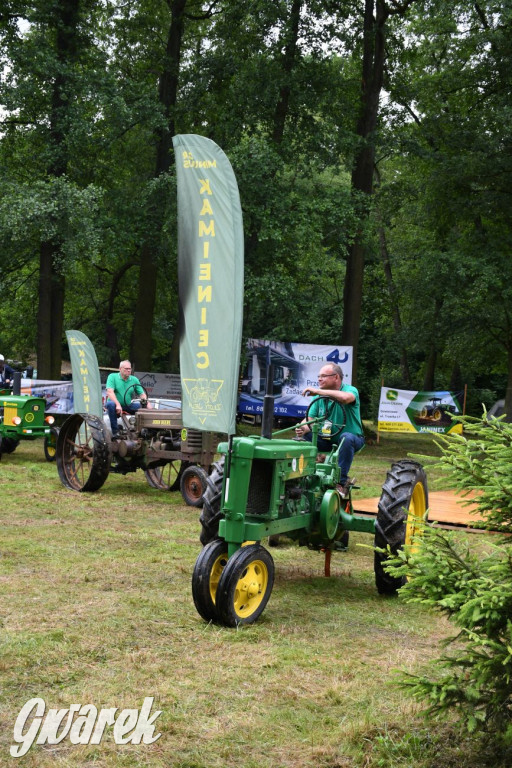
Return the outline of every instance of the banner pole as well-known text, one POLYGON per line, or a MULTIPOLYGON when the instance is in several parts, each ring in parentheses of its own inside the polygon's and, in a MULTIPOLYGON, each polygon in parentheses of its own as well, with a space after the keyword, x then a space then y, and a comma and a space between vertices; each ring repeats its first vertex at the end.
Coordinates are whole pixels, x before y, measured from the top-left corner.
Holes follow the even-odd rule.
MULTIPOLYGON (((377 418, 377 437, 376 444, 379 445, 380 443, 379 421, 377 418)), ((381 379, 381 390, 384 386, 384 381, 385 380, 381 379)), ((379 406, 380 404, 380 394, 379 396, 379 406)))
POLYGON ((466 407, 467 393, 467 382, 464 386, 464 390, 463 407, 463 417, 465 414, 466 407))

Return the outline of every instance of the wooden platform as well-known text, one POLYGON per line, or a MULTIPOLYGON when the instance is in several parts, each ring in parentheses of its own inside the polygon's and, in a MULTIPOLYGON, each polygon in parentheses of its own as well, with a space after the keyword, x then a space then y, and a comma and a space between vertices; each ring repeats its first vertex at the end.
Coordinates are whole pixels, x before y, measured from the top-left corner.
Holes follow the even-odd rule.
MULTIPOLYGON (((441 528, 456 529, 463 529, 475 531, 482 531, 474 526, 481 520, 481 516, 470 512, 476 509, 476 503, 467 505, 460 503, 472 498, 471 493, 466 497, 461 497, 453 491, 429 492, 429 522, 437 521, 441 528)), ((354 512, 359 512, 376 516, 379 498, 359 499, 355 496, 353 500, 354 512)))

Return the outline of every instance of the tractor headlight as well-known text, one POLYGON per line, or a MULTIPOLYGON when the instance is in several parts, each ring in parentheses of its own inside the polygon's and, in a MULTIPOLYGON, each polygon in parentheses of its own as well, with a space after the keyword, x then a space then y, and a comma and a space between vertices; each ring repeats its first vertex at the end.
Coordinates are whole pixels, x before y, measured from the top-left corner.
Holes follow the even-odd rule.
POLYGON ((50 425, 54 423, 55 419, 52 415, 47 415, 45 418, 45 422, 50 425))
POLYGON ((18 426, 21 424, 22 420, 20 416, 14 416, 12 419, 12 421, 13 425, 18 426))

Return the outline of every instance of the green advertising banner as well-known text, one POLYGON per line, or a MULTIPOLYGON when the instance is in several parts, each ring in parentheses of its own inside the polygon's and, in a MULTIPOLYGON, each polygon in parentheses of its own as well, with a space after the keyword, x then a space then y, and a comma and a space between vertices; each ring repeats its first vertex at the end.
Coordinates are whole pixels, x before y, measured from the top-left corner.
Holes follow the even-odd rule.
POLYGON ((183 422, 185 427, 231 434, 235 432, 243 311, 243 223, 238 188, 231 164, 220 148, 209 139, 196 135, 178 135, 173 138, 176 159, 178 202, 178 272, 182 334, 180 340, 180 362, 182 389, 183 422))
POLYGON ((69 330, 66 335, 70 353, 72 372, 74 408, 74 413, 88 413, 103 418, 102 392, 100 376, 95 350, 87 336, 79 331, 69 330))
POLYGON ((378 427, 378 432, 427 432, 441 434, 462 433, 462 424, 451 418, 463 414, 460 402, 464 392, 436 391, 408 391, 394 388, 382 387, 379 406, 378 427))

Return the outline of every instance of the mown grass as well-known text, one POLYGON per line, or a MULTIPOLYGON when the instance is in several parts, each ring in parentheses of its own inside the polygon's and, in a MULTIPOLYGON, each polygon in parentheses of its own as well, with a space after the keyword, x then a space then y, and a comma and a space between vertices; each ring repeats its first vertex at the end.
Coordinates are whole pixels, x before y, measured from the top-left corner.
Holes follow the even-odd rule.
MULTIPOLYGON (((421 670, 440 653, 440 641, 452 632, 446 622, 424 608, 377 596, 374 582, 371 536, 352 533, 349 551, 333 556, 330 579, 323 577, 323 556, 292 545, 271 550, 277 567, 273 595, 259 623, 236 631, 204 623, 196 613, 191 596, 191 574, 200 548, 198 510, 185 506, 179 494, 150 489, 142 472, 124 477, 111 474, 99 493, 77 494, 61 486, 55 464, 45 463, 41 442, 22 443, 14 454, 4 456, 0 464, 0 765, 79 767, 146 766, 181 768, 373 768, 377 766, 468 767, 475 765, 472 748, 454 739, 450 725, 432 727, 421 718, 417 707, 393 682, 394 669, 421 670), (115 745, 110 728, 99 745, 36 745, 19 761, 9 756, 14 723, 19 710, 31 697, 43 697, 48 708, 66 708, 75 703, 91 703, 98 707, 139 708, 147 696, 155 696, 153 710, 163 710, 156 726, 162 737, 152 745, 115 745)), ((353 466, 364 496, 378 495, 389 464, 411 452, 436 453, 432 440, 394 435, 364 449, 353 466)))

